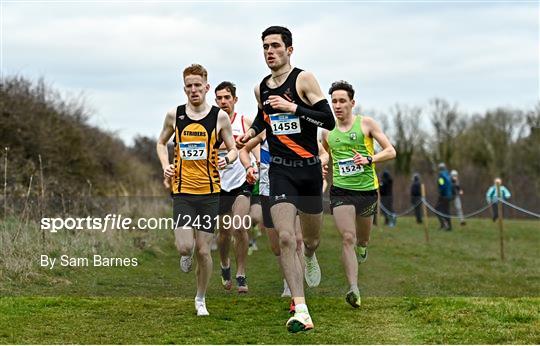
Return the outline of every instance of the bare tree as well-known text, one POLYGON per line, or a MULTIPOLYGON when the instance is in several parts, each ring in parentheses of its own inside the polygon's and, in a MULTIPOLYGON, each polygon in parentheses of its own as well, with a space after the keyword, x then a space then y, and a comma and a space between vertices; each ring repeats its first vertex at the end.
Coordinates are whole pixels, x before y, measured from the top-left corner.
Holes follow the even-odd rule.
POLYGON ((433 159, 437 162, 444 162, 452 166, 456 145, 454 139, 465 127, 465 122, 458 110, 457 104, 451 105, 443 99, 435 98, 430 101, 431 108, 430 115, 431 123, 435 132, 433 147, 435 150, 433 154, 433 159))
POLYGON ((390 138, 397 152, 395 163, 395 172, 407 175, 411 173, 411 164, 415 151, 420 150, 424 143, 424 134, 420 127, 420 123, 422 111, 421 107, 408 107, 397 103, 390 111, 390 116, 393 127, 390 138))

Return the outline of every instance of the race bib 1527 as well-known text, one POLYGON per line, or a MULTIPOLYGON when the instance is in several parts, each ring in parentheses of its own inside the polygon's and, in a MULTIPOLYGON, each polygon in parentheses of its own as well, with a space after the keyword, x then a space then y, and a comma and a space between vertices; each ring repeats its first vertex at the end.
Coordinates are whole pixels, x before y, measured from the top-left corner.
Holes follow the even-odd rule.
POLYGON ((180 152, 182 160, 203 160, 207 159, 207 152, 205 142, 183 142, 179 144, 180 148, 180 152))

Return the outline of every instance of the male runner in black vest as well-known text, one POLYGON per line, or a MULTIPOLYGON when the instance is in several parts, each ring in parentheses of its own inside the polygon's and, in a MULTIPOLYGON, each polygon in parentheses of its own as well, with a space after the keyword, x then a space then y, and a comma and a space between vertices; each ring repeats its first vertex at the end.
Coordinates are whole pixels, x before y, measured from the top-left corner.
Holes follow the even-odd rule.
POLYGON ((265 129, 269 145, 271 160, 269 172, 272 220, 279 235, 281 255, 280 262, 291 291, 295 314, 287 322, 287 329, 292 332, 313 329, 313 323, 306 306, 302 276, 303 271, 296 253, 295 234, 295 218, 298 210, 300 217, 305 249, 306 270, 305 277, 309 286, 314 287, 319 284, 321 275, 315 252, 319 244, 320 232, 322 224, 322 181, 321 166, 318 154, 317 126, 332 130, 336 124, 330 107, 313 74, 291 66, 290 57, 293 51, 291 32, 285 27, 273 26, 266 29, 262 34, 265 61, 271 72, 255 89, 259 110, 253 124, 244 137, 238 141, 244 143, 265 129))

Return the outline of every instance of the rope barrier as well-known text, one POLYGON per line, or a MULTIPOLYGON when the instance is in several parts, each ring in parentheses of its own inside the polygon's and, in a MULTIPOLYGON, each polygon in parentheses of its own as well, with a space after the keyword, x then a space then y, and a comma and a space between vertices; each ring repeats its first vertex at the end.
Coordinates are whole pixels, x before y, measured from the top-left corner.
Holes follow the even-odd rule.
POLYGON ((540 218, 540 214, 532 212, 511 203, 504 200, 501 200, 502 203, 508 206, 524 213, 535 217, 540 218))
POLYGON ((421 199, 417 204, 404 211, 400 213, 390 212, 387 208, 386 209, 382 203, 380 203, 380 207, 383 212, 388 215, 394 218, 395 218, 408 214, 414 210, 414 209, 422 204, 422 203, 421 199))
POLYGON ((459 215, 453 215, 445 214, 439 211, 434 207, 431 205, 423 198, 422 201, 427 207, 427 208, 435 214, 441 216, 441 217, 458 219, 465 218, 463 219, 468 218, 474 216, 483 212, 492 206, 495 202, 493 202, 485 206, 478 210, 461 216, 459 215))

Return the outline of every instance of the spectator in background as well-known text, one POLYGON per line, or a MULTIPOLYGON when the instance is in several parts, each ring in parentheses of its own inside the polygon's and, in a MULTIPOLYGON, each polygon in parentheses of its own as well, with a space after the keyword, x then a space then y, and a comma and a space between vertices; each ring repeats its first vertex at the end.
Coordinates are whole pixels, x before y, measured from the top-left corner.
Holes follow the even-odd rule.
POLYGON ((413 175, 413 179, 412 181, 410 191, 411 199, 411 203, 414 207, 416 204, 416 206, 414 210, 417 224, 421 224, 422 222, 422 211, 420 202, 421 200, 421 185, 420 176, 417 172, 413 175))
MULTIPOLYGON (((502 200, 506 201, 510 199, 511 195, 510 191, 506 187, 502 185, 502 178, 498 177, 494 179, 494 185, 490 187, 487 191, 486 195, 486 199, 488 203, 495 203, 492 205, 493 219, 494 223, 498 218, 498 205, 496 202, 498 201, 497 194, 497 185, 500 185, 500 189, 501 195, 502 200)), ((504 217, 504 211, 502 216, 500 217, 504 217)))
MULTIPOLYGON (((437 211, 443 214, 448 215, 450 214, 450 203, 452 199, 452 187, 450 175, 444 163, 440 163, 438 166, 439 172, 437 183, 438 184, 439 196, 438 201, 436 207, 437 211)), ((452 231, 451 221, 450 217, 446 216, 437 215, 440 223, 440 230, 452 231)))
POLYGON ((463 213, 461 199, 462 194, 463 196, 463 191, 460 185, 459 178, 457 170, 452 170, 451 173, 451 178, 452 190, 454 198, 454 206, 456 210, 457 215, 460 219, 460 223, 462 226, 466 224, 463 213))
POLYGON ((379 188, 380 190, 381 205, 384 209, 381 208, 385 218, 385 225, 388 225, 390 227, 394 227, 396 223, 394 216, 388 213, 394 213, 393 204, 393 191, 392 193, 393 180, 391 174, 386 168, 383 172, 379 188))

